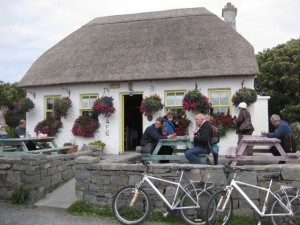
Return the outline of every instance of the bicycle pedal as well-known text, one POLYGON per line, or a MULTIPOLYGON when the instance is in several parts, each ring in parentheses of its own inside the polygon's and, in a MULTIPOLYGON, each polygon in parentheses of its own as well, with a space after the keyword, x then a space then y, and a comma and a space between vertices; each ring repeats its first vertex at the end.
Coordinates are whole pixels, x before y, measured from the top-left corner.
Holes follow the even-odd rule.
POLYGON ((164 214, 163 212, 163 217, 166 218, 169 214, 169 212, 165 212, 164 214))

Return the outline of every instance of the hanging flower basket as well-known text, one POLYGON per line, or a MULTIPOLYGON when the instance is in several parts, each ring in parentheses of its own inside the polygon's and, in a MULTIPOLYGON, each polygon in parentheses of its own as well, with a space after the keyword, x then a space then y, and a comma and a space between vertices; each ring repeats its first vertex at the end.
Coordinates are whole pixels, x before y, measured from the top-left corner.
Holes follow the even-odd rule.
POLYGON ((34 132, 38 135, 39 133, 46 134, 49 136, 54 136, 58 133, 60 128, 62 128, 62 123, 60 119, 53 118, 49 118, 42 121, 37 124, 34 130, 34 132))
POLYGON ((175 129, 175 131, 176 135, 181 136, 189 135, 188 134, 189 129, 188 131, 188 129, 191 123, 191 120, 188 119, 185 113, 182 114, 176 117, 174 121, 175 121, 177 125, 175 129))
POLYGON ((114 107, 113 106, 113 100, 115 100, 111 97, 105 96, 102 97, 97 99, 94 103, 92 108, 96 114, 97 113, 99 115, 104 115, 105 117, 109 117, 116 111, 114 107))
POLYGON ((25 113, 30 111, 30 110, 34 108, 35 105, 34 104, 30 98, 21 98, 23 99, 19 99, 16 103, 16 111, 21 113, 25 113))
POLYGON ((95 136, 94 135, 94 132, 98 129, 100 125, 97 117, 85 115, 86 116, 80 116, 76 119, 72 128, 72 132, 74 136, 91 137, 95 136))
POLYGON ((184 111, 191 111, 197 113, 201 113, 208 114, 210 110, 211 106, 208 97, 204 96, 198 89, 193 89, 195 90, 191 90, 186 93, 182 101, 182 104, 184 111))
POLYGON ((144 97, 146 98, 142 100, 140 108, 140 112, 141 112, 146 116, 150 118, 158 111, 163 109, 163 104, 160 102, 162 101, 161 97, 157 94, 153 94, 148 97, 144 97))
POLYGON ((68 97, 63 97, 61 98, 55 98, 54 101, 54 116, 55 118, 59 118, 63 117, 66 118, 68 114, 67 115, 68 110, 72 107, 72 102, 70 98, 68 97))
POLYGON ((253 89, 247 88, 246 87, 239 89, 232 97, 232 104, 237 107, 242 102, 244 102, 249 106, 257 101, 257 92, 253 89))

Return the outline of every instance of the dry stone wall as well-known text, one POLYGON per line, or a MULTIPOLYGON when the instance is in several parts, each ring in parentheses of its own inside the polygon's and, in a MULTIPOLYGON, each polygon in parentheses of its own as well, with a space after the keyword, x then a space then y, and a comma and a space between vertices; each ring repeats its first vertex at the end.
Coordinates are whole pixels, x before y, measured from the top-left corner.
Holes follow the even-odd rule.
POLYGON ((86 151, 70 154, 50 155, 38 154, 36 155, 32 154, 24 154, 19 158, 12 158, 0 157, 0 199, 9 200, 13 191, 23 185, 29 189, 29 198, 28 202, 33 202, 45 196, 45 194, 52 190, 60 184, 74 177, 74 171, 75 159, 80 156, 87 155, 98 155, 99 153, 91 151, 86 151))
MULTIPOLYGON (((139 161, 139 156, 137 155, 134 157, 122 158, 122 161, 114 160, 109 161, 87 156, 78 157, 75 161, 76 195, 90 205, 100 207, 108 205, 111 206, 113 194, 122 187, 128 185, 133 185, 141 180, 141 175, 145 170, 145 166, 140 163, 134 163, 139 161)), ((300 173, 300 165, 296 164, 284 165, 256 165, 246 166, 250 171, 238 172, 237 177, 242 181, 261 186, 268 187, 270 181, 264 176, 280 172, 281 176, 281 180, 273 183, 273 190, 277 190, 280 185, 288 185, 296 187, 300 187, 300 176, 295 176, 300 173)), ((214 186, 211 190, 214 192, 223 188, 225 180, 225 176, 223 172, 223 166, 197 165, 187 165, 192 167, 192 170, 186 173, 187 179, 196 180, 204 180, 214 182, 214 186)), ((179 177, 174 168, 179 167, 186 167, 186 164, 176 164, 171 163, 167 164, 152 164, 148 173, 159 177, 175 180, 179 177)), ((254 213, 245 201, 241 199, 237 193, 233 193, 234 205, 235 214, 254 215, 254 213)), ((265 193, 259 190, 247 187, 245 191, 258 206, 262 205, 265 193)), ((156 187, 168 198, 174 193, 174 186, 159 182, 155 182, 156 187)), ((164 207, 162 201, 158 199, 156 195, 146 185, 146 189, 150 195, 155 211, 161 211, 164 207)))

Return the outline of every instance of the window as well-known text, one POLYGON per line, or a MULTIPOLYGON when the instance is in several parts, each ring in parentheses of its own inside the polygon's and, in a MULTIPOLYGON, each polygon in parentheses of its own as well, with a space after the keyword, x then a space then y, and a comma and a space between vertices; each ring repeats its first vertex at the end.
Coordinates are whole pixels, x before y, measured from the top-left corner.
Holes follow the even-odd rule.
POLYGON ((92 110, 93 103, 94 103, 97 98, 99 98, 99 95, 97 94, 88 94, 84 95, 81 95, 80 107, 80 111, 81 115, 87 115, 91 114, 92 110))
POLYGON ((61 96, 46 96, 45 99, 45 117, 46 119, 53 118, 54 114, 54 100, 55 98, 59 98, 61 96))
POLYGON ((230 102, 231 104, 230 98, 231 94, 230 93, 230 89, 213 89, 209 90, 209 97, 211 104, 212 102, 213 113, 223 112, 224 113, 228 113, 230 109, 230 102))
POLYGON ((165 94, 165 107, 166 111, 170 110, 174 111, 175 114, 180 114, 183 112, 182 107, 182 101, 185 94, 185 91, 166 91, 165 94))

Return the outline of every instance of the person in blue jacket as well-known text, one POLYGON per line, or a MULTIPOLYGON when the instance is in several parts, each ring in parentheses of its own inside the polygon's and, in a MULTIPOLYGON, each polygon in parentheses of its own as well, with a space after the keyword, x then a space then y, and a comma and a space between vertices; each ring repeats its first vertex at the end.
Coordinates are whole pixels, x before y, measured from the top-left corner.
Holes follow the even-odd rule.
POLYGON ((173 134, 175 133, 175 129, 176 125, 174 121, 174 112, 170 110, 167 113, 167 115, 163 117, 164 125, 163 129, 163 133, 164 135, 173 134))
MULTIPOLYGON (((281 142, 280 144, 282 145, 283 149, 285 149, 283 145, 284 141, 283 141, 285 133, 286 134, 292 134, 293 132, 291 128, 287 122, 282 120, 281 119, 279 115, 275 114, 273 114, 270 119, 270 120, 272 124, 275 128, 275 131, 273 132, 268 133, 266 132, 261 132, 262 137, 263 136, 266 136, 270 138, 277 138, 281 140, 281 142)), ((280 156, 280 154, 276 147, 274 146, 273 145, 270 149, 270 152, 275 156, 280 156)))

